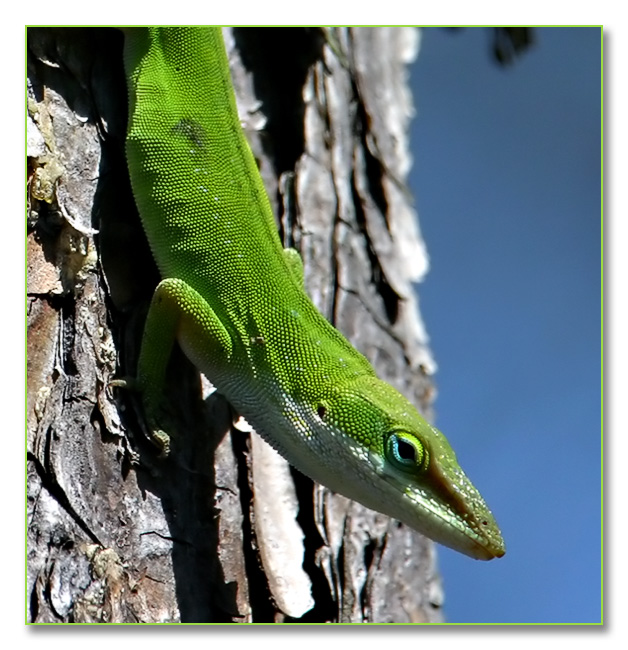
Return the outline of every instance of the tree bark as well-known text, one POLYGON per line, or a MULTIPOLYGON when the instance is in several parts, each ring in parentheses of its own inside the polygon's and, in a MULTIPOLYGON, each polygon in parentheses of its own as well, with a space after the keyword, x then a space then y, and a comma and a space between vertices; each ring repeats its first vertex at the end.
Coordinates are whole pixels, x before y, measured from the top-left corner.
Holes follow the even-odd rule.
MULTIPOLYGON (((440 622, 441 589, 432 543, 405 526, 322 488, 297 472, 236 418, 229 405, 177 350, 172 358, 168 402, 178 425, 170 458, 160 461, 145 434, 133 395, 107 388, 113 378, 133 374, 146 310, 158 278, 130 192, 123 150, 127 108, 122 59, 122 34, 107 28, 35 28, 28 31, 28 418, 28 620, 37 623, 90 622, 440 622)), ((407 128, 412 112, 406 66, 416 54, 419 34, 411 28, 237 28, 224 31, 240 113, 273 204, 284 244, 296 247, 303 257, 307 290, 323 314, 372 361, 379 375, 401 390, 425 413, 433 394, 429 375, 433 368, 412 285, 426 271, 426 256, 405 179, 410 165, 407 128)))

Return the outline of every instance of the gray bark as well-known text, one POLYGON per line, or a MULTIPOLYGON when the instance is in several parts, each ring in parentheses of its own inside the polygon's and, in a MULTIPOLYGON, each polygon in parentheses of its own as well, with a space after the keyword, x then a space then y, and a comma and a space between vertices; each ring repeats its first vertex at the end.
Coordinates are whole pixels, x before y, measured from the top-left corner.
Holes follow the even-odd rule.
MULTIPOLYGON (((160 461, 146 436, 132 395, 106 388, 112 378, 133 374, 147 306, 158 278, 132 201, 123 154, 126 106, 120 33, 106 28, 34 29, 28 32, 28 161, 29 165, 28 290, 28 619, 32 622, 439 622, 441 591, 432 543, 408 528, 316 485, 292 469, 242 423, 235 423, 231 409, 178 351, 172 359, 168 400, 179 431, 170 458, 160 461)), ((239 109, 275 209, 285 244, 297 247, 304 259, 306 288, 320 309, 373 363, 379 375, 397 387, 425 412, 433 395, 429 374, 433 367, 411 285, 424 273, 426 256, 405 182, 410 162, 406 129, 412 112, 406 66, 416 53, 417 33, 407 28, 299 29, 224 29, 239 109)))

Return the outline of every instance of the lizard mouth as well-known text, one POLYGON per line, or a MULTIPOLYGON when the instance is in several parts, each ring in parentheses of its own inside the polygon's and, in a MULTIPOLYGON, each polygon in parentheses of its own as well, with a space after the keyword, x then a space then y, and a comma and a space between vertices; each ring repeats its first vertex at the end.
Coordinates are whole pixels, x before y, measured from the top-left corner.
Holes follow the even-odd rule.
POLYGON ((412 476, 402 473, 388 463, 379 461, 376 470, 380 477, 396 491, 405 495, 396 512, 392 516, 419 532, 444 545, 476 559, 487 560, 503 556, 505 551, 501 534, 493 517, 482 498, 461 470, 453 477, 448 477, 434 464, 422 475, 412 476))

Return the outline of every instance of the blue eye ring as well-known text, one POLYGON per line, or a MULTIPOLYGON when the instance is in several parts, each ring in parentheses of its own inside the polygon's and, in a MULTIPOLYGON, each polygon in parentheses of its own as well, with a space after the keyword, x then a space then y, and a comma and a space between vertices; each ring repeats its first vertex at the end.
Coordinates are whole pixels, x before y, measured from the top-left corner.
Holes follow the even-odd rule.
POLYGON ((406 432, 392 432, 388 437, 386 441, 386 456, 389 461, 397 467, 405 471, 425 471, 429 463, 429 455, 425 446, 413 435, 406 432))

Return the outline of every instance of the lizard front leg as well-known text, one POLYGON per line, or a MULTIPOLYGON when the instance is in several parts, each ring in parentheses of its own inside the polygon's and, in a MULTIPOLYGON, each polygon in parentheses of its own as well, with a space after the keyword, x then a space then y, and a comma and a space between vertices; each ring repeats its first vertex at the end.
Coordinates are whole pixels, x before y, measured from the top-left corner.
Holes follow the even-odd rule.
POLYGON ((170 448, 170 437, 164 428, 162 404, 167 368, 175 340, 179 341, 187 355, 197 366, 220 365, 228 362, 233 348, 232 338, 210 305, 200 294, 183 280, 176 278, 167 278, 160 282, 154 293, 146 320, 137 371, 136 385, 141 394, 145 417, 152 439, 160 449, 162 457, 168 455, 170 448))

